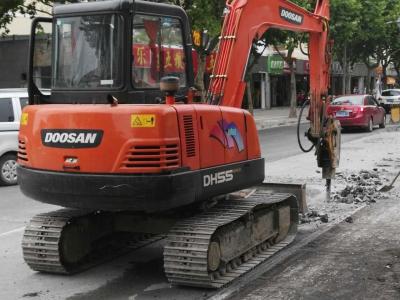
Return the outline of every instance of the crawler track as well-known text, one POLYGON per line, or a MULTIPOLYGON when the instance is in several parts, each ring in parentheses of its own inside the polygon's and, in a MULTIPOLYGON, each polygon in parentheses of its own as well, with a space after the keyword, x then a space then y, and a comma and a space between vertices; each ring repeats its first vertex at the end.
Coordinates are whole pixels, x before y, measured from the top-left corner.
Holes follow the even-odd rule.
POLYGON ((31 219, 30 223, 26 228, 23 237, 22 246, 24 259, 31 269, 43 272, 59 274, 71 274, 80 272, 108 260, 125 253, 144 246, 163 238, 163 236, 143 234, 138 235, 114 233, 110 226, 111 214, 95 212, 82 212, 81 210, 64 209, 56 211, 37 215, 31 219), (91 226, 86 225, 92 222, 91 226))
POLYGON ((295 197, 285 194, 271 194, 262 190, 258 190, 247 199, 225 200, 209 211, 178 223, 168 234, 167 241, 164 252, 164 266, 166 275, 172 284, 194 286, 209 288, 219 288, 229 283, 252 269, 286 246, 293 241, 297 230, 297 203, 295 197), (285 223, 278 218, 284 219, 282 212, 290 210, 290 221, 285 223), (268 232, 262 228, 268 226, 272 227, 268 232), (239 241, 243 237, 244 241, 239 241))

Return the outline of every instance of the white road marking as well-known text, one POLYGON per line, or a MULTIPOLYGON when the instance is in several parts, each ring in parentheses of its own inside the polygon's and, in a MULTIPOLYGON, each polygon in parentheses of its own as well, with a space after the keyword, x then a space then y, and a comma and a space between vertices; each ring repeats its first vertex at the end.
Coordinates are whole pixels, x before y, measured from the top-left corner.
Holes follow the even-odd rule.
POLYGON ((1 237, 7 236, 15 233, 23 231, 25 228, 26 227, 21 227, 16 229, 3 233, 1 233, 0 236, 1 237))

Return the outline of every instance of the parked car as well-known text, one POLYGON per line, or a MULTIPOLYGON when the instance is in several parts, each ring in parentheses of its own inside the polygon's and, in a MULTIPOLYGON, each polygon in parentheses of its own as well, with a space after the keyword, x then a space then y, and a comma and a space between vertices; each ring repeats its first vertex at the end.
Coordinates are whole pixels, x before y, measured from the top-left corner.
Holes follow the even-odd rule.
POLYGON ((328 108, 328 114, 333 115, 340 121, 342 128, 355 127, 361 127, 370 132, 372 131, 375 125, 379 125, 380 128, 384 128, 386 123, 386 114, 384 108, 380 106, 373 96, 369 95, 345 95, 337 97, 333 100, 328 108))
POLYGON ((0 89, 0 185, 12 185, 17 184, 17 175, 16 171, 18 147, 18 135, 22 108, 28 104, 28 95, 26 89, 0 89))
POLYGON ((387 113, 390 113, 390 110, 393 105, 400 105, 400 89, 386 89, 388 90, 383 90, 381 95, 378 99, 380 104, 384 107, 387 113))

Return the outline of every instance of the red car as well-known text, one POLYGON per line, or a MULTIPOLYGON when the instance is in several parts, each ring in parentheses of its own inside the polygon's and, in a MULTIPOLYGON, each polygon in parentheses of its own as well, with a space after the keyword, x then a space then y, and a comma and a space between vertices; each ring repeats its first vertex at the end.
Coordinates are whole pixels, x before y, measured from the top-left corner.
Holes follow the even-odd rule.
POLYGON ((340 121, 342 128, 355 127, 361 127, 370 132, 372 131, 374 126, 378 124, 380 128, 385 128, 386 116, 383 106, 382 108, 371 95, 345 95, 337 97, 333 100, 328 108, 328 114, 336 117, 336 119, 340 121))

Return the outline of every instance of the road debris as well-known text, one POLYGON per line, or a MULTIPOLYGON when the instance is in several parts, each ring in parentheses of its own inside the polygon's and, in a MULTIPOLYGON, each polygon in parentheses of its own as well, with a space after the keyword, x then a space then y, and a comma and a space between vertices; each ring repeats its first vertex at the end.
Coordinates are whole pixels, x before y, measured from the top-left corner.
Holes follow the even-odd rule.
POLYGON ((27 293, 22 296, 23 297, 37 297, 42 293, 40 292, 29 292, 31 293, 27 293))
POLYGON ((325 213, 323 214, 318 213, 316 210, 310 210, 309 212, 304 214, 300 214, 300 219, 299 217, 300 224, 311 223, 313 222, 320 221, 323 223, 327 223, 329 222, 329 218, 328 214, 325 213))
POLYGON ((345 222, 349 223, 353 223, 354 221, 352 217, 350 216, 346 218, 345 221, 345 222))
POLYGON ((381 179, 377 168, 374 168, 372 171, 362 170, 357 174, 351 174, 348 176, 341 176, 341 179, 345 181, 346 185, 344 189, 337 191, 332 193, 332 199, 337 202, 349 204, 358 203, 375 203, 377 199, 382 199, 385 197, 379 191, 379 187, 383 184, 381 179))

